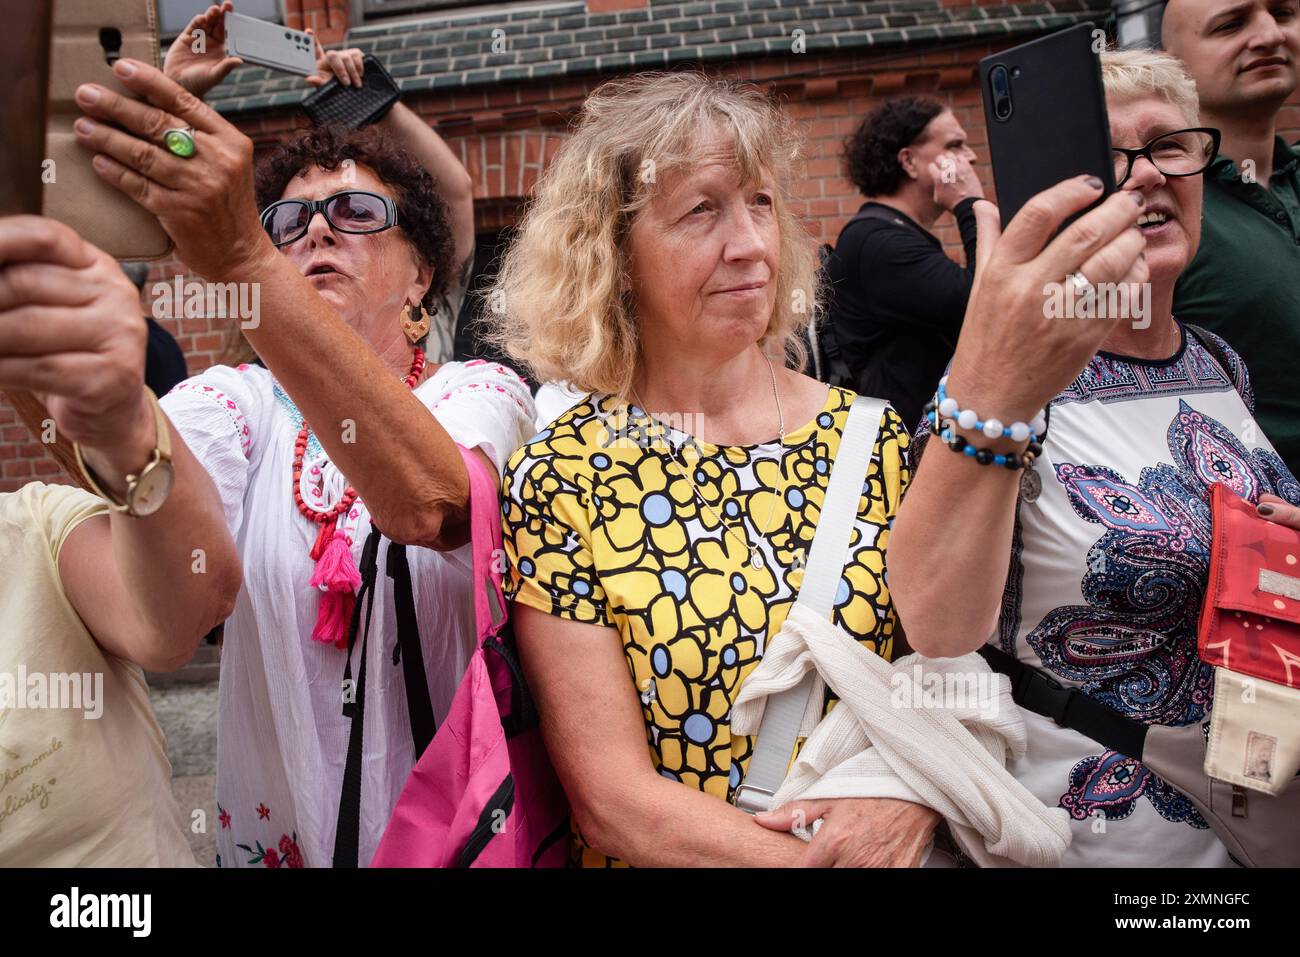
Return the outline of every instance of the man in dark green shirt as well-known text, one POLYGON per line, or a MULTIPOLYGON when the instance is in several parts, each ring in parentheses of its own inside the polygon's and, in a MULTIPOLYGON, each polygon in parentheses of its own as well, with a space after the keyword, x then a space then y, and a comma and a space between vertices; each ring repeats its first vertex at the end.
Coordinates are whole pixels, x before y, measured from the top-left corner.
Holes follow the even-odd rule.
POLYGON ((1162 28, 1164 47, 1182 60, 1199 88, 1202 124, 1222 130, 1221 154, 1205 174, 1204 219, 1199 250, 1176 286, 1174 312, 1179 319, 1205 326, 1220 334, 1244 358, 1254 385, 1257 421, 1293 473, 1300 469, 1300 153, 1276 134, 1278 112, 1297 87, 1297 63, 1300 59, 1300 0, 1168 0, 1162 28))

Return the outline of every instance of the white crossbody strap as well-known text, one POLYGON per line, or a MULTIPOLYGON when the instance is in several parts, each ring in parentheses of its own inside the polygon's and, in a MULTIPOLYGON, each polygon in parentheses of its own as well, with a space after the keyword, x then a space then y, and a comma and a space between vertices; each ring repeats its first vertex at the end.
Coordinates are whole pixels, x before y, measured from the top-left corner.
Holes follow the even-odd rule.
MULTIPOLYGON (((842 575, 872 452, 876 443, 886 403, 883 399, 859 397, 852 403, 832 470, 797 600, 823 618, 830 618, 842 575)), ((748 813, 770 809, 771 799, 784 781, 811 694, 822 685, 815 671, 810 671, 798 684, 767 699, 745 779, 735 792, 735 805, 748 813)))

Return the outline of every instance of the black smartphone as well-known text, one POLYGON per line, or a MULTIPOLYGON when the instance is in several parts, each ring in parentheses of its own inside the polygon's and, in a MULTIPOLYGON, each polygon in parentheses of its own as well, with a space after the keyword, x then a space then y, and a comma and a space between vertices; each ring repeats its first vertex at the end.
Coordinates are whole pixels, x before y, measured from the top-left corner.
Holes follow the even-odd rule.
POLYGON ((1066 179, 1086 174, 1096 175, 1105 185, 1096 205, 1115 191, 1114 170, 1099 54, 1105 35, 1091 23, 1083 23, 981 59, 979 73, 997 200, 1004 228, 1031 197, 1066 179))
POLYGON ((363 57, 362 87, 344 86, 335 78, 304 99, 301 105, 314 125, 340 124, 350 129, 356 129, 374 122, 383 117, 399 98, 399 91, 396 83, 377 58, 368 54, 363 57))

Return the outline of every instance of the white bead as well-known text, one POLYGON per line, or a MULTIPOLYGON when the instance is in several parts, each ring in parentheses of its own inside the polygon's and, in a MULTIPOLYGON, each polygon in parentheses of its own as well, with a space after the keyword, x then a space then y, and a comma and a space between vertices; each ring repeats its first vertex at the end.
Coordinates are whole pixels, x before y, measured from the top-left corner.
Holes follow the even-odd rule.
POLYGON ((984 425, 983 432, 988 438, 997 438, 1002 436, 1003 428, 1003 424, 995 418, 987 419, 984 425))
POLYGON ((1030 426, 1031 430, 1039 437, 1043 435, 1047 427, 1046 420, 1042 412, 1032 420, 1030 426))
POLYGON ((957 414, 959 410, 958 402, 954 399, 950 397, 943 400, 939 405, 939 411, 941 415, 946 418, 950 418, 957 414))
POLYGON ((1030 427, 1024 423, 1019 421, 1012 424, 1010 428, 1011 432, 1011 438, 1018 442, 1027 440, 1030 433, 1030 427))
POLYGON ((957 419, 959 426, 964 429, 972 429, 978 420, 978 416, 974 410, 968 409, 961 411, 957 419))
POLYGON ((939 382, 939 387, 946 389, 947 384, 948 380, 948 375, 944 375, 939 382))

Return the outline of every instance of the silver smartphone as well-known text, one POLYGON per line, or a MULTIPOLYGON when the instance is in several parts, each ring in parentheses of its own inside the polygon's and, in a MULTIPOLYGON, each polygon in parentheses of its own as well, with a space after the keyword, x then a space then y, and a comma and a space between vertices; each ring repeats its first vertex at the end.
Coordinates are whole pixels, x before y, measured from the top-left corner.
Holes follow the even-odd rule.
POLYGON ((311 35, 299 30, 232 12, 226 12, 224 18, 226 51, 230 55, 237 56, 246 62, 304 76, 311 76, 317 72, 315 43, 311 35))

